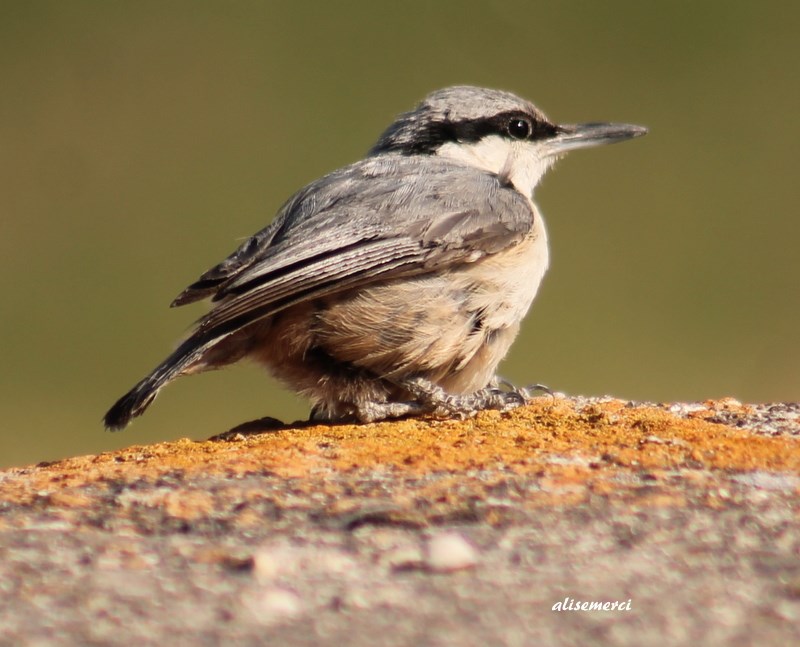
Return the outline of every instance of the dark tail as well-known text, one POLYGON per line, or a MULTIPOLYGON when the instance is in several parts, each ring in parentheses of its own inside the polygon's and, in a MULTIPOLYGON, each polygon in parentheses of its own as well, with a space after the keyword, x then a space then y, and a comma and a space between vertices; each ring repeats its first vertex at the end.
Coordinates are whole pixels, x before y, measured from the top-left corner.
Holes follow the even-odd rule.
POLYGON ((124 429, 132 419, 142 414, 152 402, 160 390, 170 382, 190 370, 199 366, 204 352, 218 340, 198 344, 198 339, 190 337, 176 349, 173 353, 132 389, 115 403, 104 416, 104 423, 107 430, 116 431, 124 429))

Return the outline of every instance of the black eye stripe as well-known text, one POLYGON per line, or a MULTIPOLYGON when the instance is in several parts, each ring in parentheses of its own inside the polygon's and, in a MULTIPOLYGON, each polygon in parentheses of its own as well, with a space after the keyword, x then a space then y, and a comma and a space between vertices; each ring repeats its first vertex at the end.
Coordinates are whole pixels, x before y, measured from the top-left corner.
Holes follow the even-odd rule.
POLYGON ((433 154, 444 144, 449 142, 466 143, 474 143, 491 134, 515 140, 529 139, 533 141, 553 136, 557 133, 557 127, 549 122, 522 111, 508 111, 485 118, 455 121, 433 121, 424 128, 416 131, 413 141, 389 138, 378 148, 373 149, 373 154, 380 151, 396 151, 406 155, 417 154, 433 154), (508 129, 512 120, 526 121, 530 127, 530 133, 522 138, 513 136, 508 129))
POLYGON ((486 136, 495 134, 501 136, 522 139, 528 138, 534 140, 551 136, 556 133, 556 127, 547 121, 539 120, 528 114, 521 112, 508 112, 481 119, 460 121, 443 124, 442 141, 476 142, 486 136), (516 133, 512 132, 512 123, 521 122, 525 124, 516 133), (524 127, 528 132, 521 134, 524 127))

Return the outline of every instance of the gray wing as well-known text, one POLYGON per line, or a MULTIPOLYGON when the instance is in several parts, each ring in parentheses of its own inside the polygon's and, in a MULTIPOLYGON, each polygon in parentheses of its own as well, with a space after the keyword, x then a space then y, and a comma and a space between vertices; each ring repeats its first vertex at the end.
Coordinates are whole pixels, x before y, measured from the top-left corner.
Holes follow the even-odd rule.
POLYGON ((223 335, 291 305, 339 291, 365 286, 375 281, 419 274, 477 260, 521 242, 533 225, 533 212, 529 201, 494 175, 434 158, 414 158, 391 155, 371 158, 330 174, 300 191, 284 206, 273 223, 246 241, 241 247, 180 294, 172 305, 181 305, 209 296, 220 303, 199 322, 201 332, 223 335))

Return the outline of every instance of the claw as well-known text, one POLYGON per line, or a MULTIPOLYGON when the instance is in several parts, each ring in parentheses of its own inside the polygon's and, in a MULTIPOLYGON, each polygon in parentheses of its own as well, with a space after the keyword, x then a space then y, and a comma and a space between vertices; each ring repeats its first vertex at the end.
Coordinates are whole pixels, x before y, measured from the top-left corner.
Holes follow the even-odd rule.
POLYGON ((535 383, 537 384, 533 384, 513 389, 523 395, 527 402, 533 398, 533 393, 538 392, 536 391, 542 392, 554 399, 555 399, 554 392, 546 385, 535 383))
POLYGON ((524 403, 530 401, 533 397, 533 393, 540 391, 554 398, 555 398, 554 393, 547 385, 537 383, 521 387, 517 387, 508 380, 497 377, 493 382, 499 387, 504 387, 506 392, 515 393, 524 399, 524 403))

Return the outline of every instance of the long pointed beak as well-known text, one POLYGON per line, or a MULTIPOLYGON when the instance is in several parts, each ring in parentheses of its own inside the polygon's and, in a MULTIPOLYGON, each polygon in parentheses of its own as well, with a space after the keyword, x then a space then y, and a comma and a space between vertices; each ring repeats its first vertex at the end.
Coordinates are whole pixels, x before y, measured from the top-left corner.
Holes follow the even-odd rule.
POLYGON ((570 150, 595 146, 618 142, 645 135, 648 131, 645 127, 629 124, 601 123, 587 123, 585 124, 577 124, 561 125, 557 127, 557 134, 547 141, 547 151, 549 155, 559 155, 570 150))

